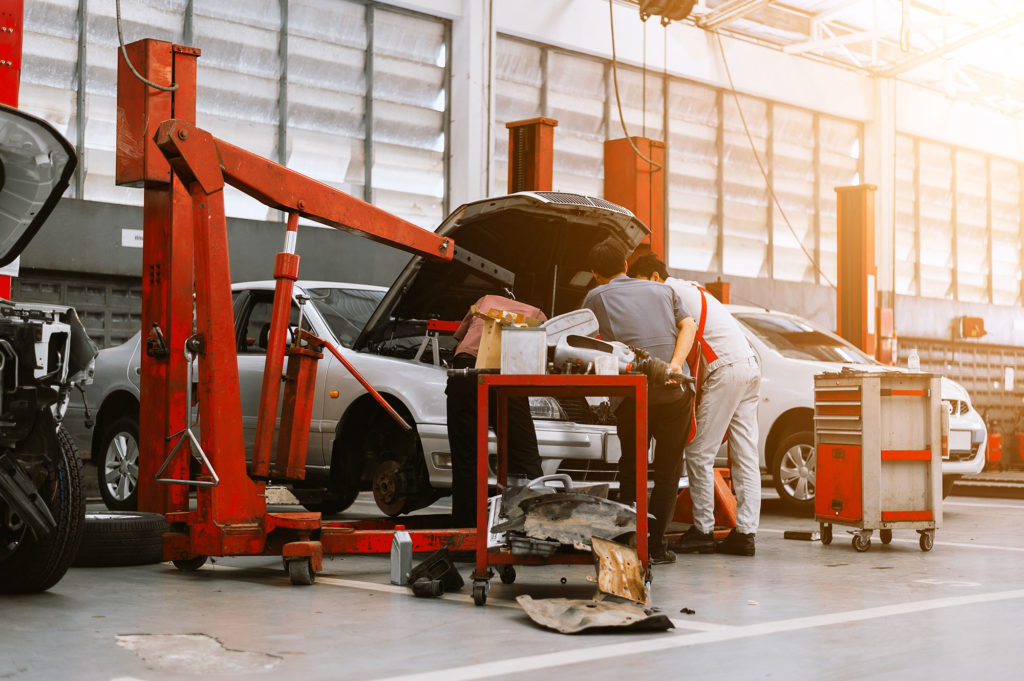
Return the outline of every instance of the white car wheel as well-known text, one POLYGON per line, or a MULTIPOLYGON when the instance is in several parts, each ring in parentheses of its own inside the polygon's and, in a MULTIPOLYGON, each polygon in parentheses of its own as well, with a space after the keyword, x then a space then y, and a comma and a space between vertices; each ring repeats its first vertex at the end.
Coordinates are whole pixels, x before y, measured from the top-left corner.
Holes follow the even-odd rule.
POLYGON ((815 497, 816 471, 816 453, 813 443, 813 433, 809 431, 799 431, 784 438, 778 448, 773 467, 773 476, 776 488, 784 504, 803 513, 812 511, 815 497))
POLYGON ((113 510, 135 510, 137 506, 137 491, 139 476, 139 466, 138 425, 136 420, 130 417, 119 418, 108 428, 101 444, 102 459, 98 471, 99 483, 101 495, 107 507, 113 510))

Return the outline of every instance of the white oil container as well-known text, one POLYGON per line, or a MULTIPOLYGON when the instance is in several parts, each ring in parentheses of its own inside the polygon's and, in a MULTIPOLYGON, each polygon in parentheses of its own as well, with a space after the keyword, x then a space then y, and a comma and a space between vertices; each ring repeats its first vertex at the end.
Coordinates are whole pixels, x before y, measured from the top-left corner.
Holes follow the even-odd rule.
POLYGON ((501 357, 500 370, 502 374, 544 374, 547 362, 547 337, 546 330, 541 327, 503 327, 501 333, 501 357))

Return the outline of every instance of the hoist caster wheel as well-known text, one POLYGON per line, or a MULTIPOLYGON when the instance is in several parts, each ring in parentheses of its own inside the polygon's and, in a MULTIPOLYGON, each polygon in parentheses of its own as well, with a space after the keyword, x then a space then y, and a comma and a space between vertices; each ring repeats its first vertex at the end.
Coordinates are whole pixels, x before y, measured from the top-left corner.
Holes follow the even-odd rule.
POLYGON ((316 574, 312 569, 311 560, 307 558, 288 560, 288 572, 290 580, 293 585, 311 585, 315 582, 316 574))
POLYGON ((487 582, 482 583, 475 583, 472 592, 474 604, 477 606, 483 606, 486 604, 487 596, 487 582))
POLYGON ((172 560, 173 565, 180 571, 189 572, 197 570, 204 566, 208 559, 208 557, 204 555, 198 555, 188 559, 178 560, 172 560))
POLYGON ((515 568, 512 566, 508 566, 499 571, 500 580, 504 584, 512 584, 515 582, 517 575, 515 568))

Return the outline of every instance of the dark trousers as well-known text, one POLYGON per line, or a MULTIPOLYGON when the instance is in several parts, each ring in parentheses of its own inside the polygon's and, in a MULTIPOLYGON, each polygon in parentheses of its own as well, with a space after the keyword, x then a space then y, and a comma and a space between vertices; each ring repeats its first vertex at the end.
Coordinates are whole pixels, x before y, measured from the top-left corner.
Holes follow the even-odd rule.
MULTIPOLYGON (((690 411, 692 394, 685 390, 683 398, 669 403, 648 406, 648 444, 652 436, 656 441, 653 465, 653 489, 650 496, 648 511, 655 516, 649 523, 649 551, 654 554, 662 553, 666 546, 664 535, 673 515, 683 466, 683 454, 690 427, 690 411)), ((620 501, 629 504, 636 500, 636 448, 635 403, 634 399, 627 399, 616 409, 617 431, 621 448, 621 457, 619 463, 620 501)))
MULTIPOLYGON (((477 378, 472 376, 449 376, 446 389, 447 401, 447 426, 452 458, 452 507, 453 521, 458 526, 468 527, 476 525, 477 419, 477 378)), ((533 479, 542 475, 535 430, 527 397, 508 398, 508 471, 510 475, 521 474, 533 479)), ((458 355, 453 362, 454 369, 472 367, 476 359, 466 355, 458 355)), ((493 428, 496 422, 496 400, 492 390, 489 396, 489 425, 493 428)))

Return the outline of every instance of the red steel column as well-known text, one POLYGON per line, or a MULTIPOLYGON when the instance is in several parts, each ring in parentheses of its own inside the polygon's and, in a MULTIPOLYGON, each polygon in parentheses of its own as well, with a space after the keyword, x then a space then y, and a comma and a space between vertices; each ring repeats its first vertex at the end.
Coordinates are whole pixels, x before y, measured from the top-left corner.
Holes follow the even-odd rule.
MULTIPOLYGON (((184 185, 173 175, 165 158, 152 140, 160 122, 175 117, 195 123, 196 61, 200 50, 147 38, 125 47, 134 67, 147 79, 160 85, 178 84, 176 92, 165 92, 145 85, 131 73, 118 49, 118 75, 116 184, 145 188, 143 220, 142 316, 143 344, 141 349, 139 463, 139 510, 164 513, 188 508, 188 491, 185 486, 156 484, 155 474, 172 447, 166 436, 184 429, 187 420, 185 340, 192 334, 193 250, 193 228, 192 201, 184 185), (155 340, 154 323, 166 339, 166 353, 155 342, 148 347, 145 341, 150 337, 155 340)), ((188 457, 182 455, 165 472, 169 478, 188 478, 188 457)))
POLYGON ((877 336, 876 319, 876 303, 877 273, 875 253, 875 196, 876 186, 867 184, 834 188, 837 194, 837 327, 839 335, 856 345, 869 355, 875 357, 877 336))
POLYGON ((557 120, 543 117, 505 123, 509 133, 508 176, 508 194, 523 191, 551 191, 553 184, 553 130, 558 124, 557 120))
POLYGON ((664 217, 665 179, 664 166, 665 144, 659 141, 641 137, 607 140, 604 144, 604 198, 631 210, 651 231, 634 253, 635 257, 652 251, 662 259, 667 260, 665 252, 665 221, 664 217), (657 167, 640 157, 630 144, 630 140, 642 154, 661 167, 657 167))

